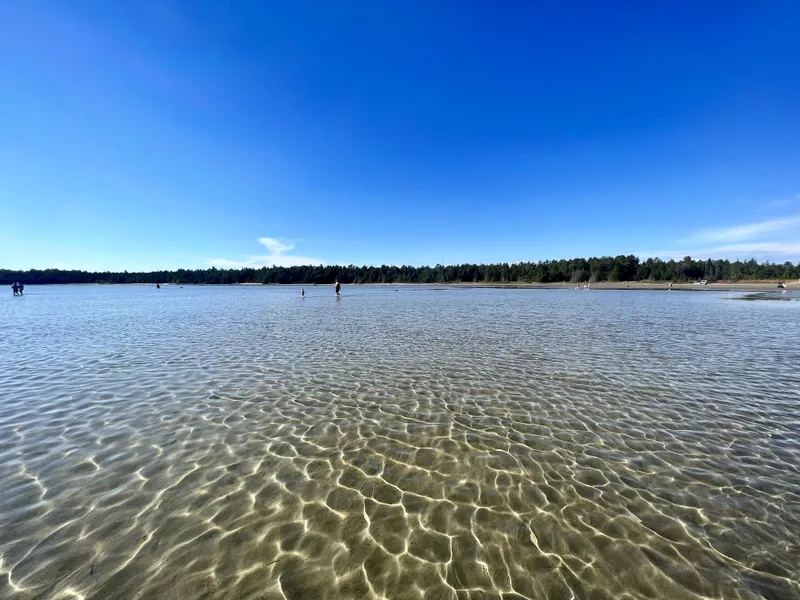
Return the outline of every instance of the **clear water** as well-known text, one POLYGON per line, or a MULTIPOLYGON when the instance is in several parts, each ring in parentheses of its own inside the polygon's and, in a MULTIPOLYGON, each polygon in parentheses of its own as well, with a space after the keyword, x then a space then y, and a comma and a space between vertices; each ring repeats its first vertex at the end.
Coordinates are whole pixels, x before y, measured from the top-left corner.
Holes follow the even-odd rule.
POLYGON ((299 288, 231 287, 28 287, 24 298, 0 297, 0 319, 5 344, 0 355, 0 598, 450 599, 589 598, 800 598, 800 302, 736 302, 714 292, 468 290, 401 287, 346 287, 338 301, 329 287, 306 287, 307 299, 299 300, 299 288))

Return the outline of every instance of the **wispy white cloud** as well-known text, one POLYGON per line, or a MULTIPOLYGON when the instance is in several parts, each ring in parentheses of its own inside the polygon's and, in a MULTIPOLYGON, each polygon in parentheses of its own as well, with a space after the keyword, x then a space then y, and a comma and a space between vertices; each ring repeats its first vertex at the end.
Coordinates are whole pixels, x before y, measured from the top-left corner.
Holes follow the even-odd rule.
POLYGON ((657 257, 666 260, 672 259, 679 260, 686 256, 690 256, 695 259, 705 259, 710 258, 715 259, 748 260, 752 258, 774 262, 796 261, 800 255, 800 242, 755 242, 751 243, 730 244, 708 247, 683 248, 667 250, 661 250, 638 252, 637 255, 641 258, 657 257))
MULTIPOLYGON (((722 258, 747 260, 753 258, 763 261, 783 262, 788 260, 794 262, 800 259, 800 214, 795 213, 766 220, 760 220, 736 224, 727 227, 713 228, 697 231, 682 239, 676 240, 672 249, 636 253, 641 257, 658 257, 664 259, 680 259, 688 255, 696 259, 715 258, 722 258)), ((785 208, 792 206, 796 200, 800 200, 799 195, 774 205, 785 208)))
POLYGON ((212 258, 207 261, 209 265, 221 268, 237 268, 248 267, 255 268, 279 266, 287 267, 292 266, 319 265, 324 264, 321 259, 290 254, 286 254, 294 249, 294 244, 282 242, 274 238, 263 237, 258 239, 259 243, 266 247, 270 254, 265 255, 251 255, 242 259, 212 258))
POLYGON ((745 224, 719 229, 711 229, 697 232, 684 239, 684 243, 730 243, 755 239, 763 237, 800 231, 800 215, 745 224))
POLYGON ((262 237, 258 239, 259 243, 265 246, 272 253, 279 255, 294 248, 294 244, 287 244, 283 243, 278 240, 273 238, 262 237))

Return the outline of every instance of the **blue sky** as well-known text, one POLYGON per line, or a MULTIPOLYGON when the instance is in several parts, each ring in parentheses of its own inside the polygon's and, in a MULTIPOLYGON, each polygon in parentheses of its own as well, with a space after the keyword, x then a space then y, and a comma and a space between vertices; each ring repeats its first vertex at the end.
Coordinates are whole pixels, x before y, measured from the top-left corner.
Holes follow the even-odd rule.
POLYGON ((579 256, 624 254, 800 260, 800 6, 796 1, 660 2, 610 2, 547 0, 536 2, 266 2, 29 0, 0 4, 0 268, 61 267, 121 270, 300 263, 413 264, 520 261, 579 256))

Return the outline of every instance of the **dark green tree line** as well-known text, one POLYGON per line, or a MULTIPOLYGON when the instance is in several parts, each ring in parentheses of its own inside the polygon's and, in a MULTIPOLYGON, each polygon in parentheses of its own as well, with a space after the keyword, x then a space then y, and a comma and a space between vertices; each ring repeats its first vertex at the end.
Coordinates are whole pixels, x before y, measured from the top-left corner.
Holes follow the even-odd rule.
POLYGON ((762 279, 800 279, 800 264, 748 261, 698 260, 687 257, 679 261, 650 258, 644 261, 632 255, 613 257, 577 258, 535 262, 422 266, 308 266, 225 269, 181 269, 174 271, 128 272, 93 272, 54 269, 18 271, 0 269, 0 284, 10 285, 17 280, 29 285, 46 284, 99 283, 121 284, 125 283, 218 284, 252 283, 263 284, 331 284, 337 279, 344 284, 405 283, 527 283, 664 281, 683 282, 705 279, 709 281, 732 281, 762 279))

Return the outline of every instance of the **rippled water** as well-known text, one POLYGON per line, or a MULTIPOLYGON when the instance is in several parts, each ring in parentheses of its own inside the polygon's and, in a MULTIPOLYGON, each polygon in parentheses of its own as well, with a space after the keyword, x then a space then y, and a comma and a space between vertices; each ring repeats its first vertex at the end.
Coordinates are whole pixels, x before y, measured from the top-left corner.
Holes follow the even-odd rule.
POLYGON ((5 338, 0 360, 0 598, 462 599, 577 598, 800 598, 800 302, 731 302, 718 293, 488 290, 346 287, 338 302, 328 287, 308 287, 305 301, 295 288, 238 287, 28 287, 24 298, 0 297, 0 324, 5 338))

